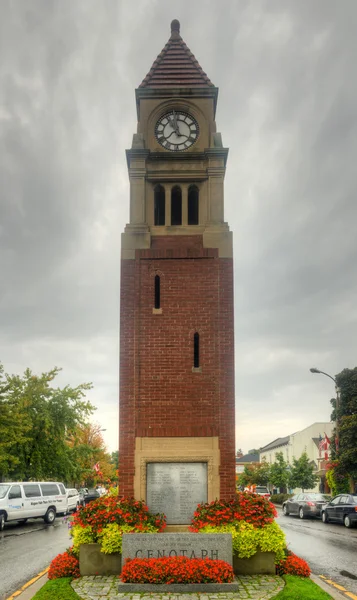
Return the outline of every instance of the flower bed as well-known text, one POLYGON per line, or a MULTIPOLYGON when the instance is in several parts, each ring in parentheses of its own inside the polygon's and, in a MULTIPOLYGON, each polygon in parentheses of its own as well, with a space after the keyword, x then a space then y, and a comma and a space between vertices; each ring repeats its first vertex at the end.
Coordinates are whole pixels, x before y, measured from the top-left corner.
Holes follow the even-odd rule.
POLYGON ((121 581, 125 583, 136 583, 140 584, 145 583, 153 584, 200 583, 231 583, 234 579, 233 568, 227 563, 221 560, 217 560, 182 557, 163 557, 165 558, 133 559, 127 559, 121 574, 121 581))
POLYGON ((154 533, 163 531, 166 526, 165 516, 161 514, 150 514, 145 503, 131 498, 120 498, 113 496, 104 496, 90 503, 85 507, 81 508, 74 516, 71 531, 73 539, 73 550, 75 554, 79 555, 79 548, 82 544, 99 543, 101 547, 101 552, 107 554, 120 553, 122 546, 122 537, 123 533, 135 532, 140 533, 154 533))
POLYGON ((273 522, 278 513, 273 504, 268 501, 265 497, 246 492, 238 492, 234 498, 228 501, 216 500, 210 503, 199 504, 195 512, 191 523, 190 530, 196 532, 208 526, 212 526, 216 527, 241 521, 249 523, 256 527, 262 527, 273 522))
POLYGON ((232 533, 233 554, 241 559, 249 558, 256 554, 260 551, 264 553, 269 552, 275 552, 275 562, 279 562, 285 558, 286 543, 284 534, 280 527, 274 522, 274 518, 277 514, 275 507, 264 497, 243 491, 230 501, 217 501, 198 505, 191 524, 190 530, 194 532, 211 533, 232 533))
POLYGON ((301 577, 309 577, 311 573, 310 568, 308 564, 305 560, 290 552, 283 561, 277 564, 276 569, 278 575, 285 575, 283 574, 293 575, 301 577))
POLYGON ((72 550, 70 549, 65 552, 58 555, 52 560, 48 573, 48 578, 50 580, 59 578, 68 577, 78 578, 80 576, 79 567, 79 563, 78 558, 74 555, 72 550))

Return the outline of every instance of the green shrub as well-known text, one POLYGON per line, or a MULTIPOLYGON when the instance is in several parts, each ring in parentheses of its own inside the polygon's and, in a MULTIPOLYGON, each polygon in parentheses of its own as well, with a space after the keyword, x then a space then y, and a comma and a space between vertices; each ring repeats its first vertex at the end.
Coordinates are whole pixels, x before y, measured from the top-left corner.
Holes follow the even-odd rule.
POLYGON ((286 494, 280 493, 282 494, 275 494, 270 497, 270 500, 272 503, 281 505, 284 502, 293 496, 293 494, 286 494))
POLYGON ((79 549, 80 545, 90 543, 95 543, 96 539, 92 530, 91 526, 83 527, 79 526, 81 525, 74 525, 69 532, 73 539, 73 552, 77 557, 79 554, 79 549))
POLYGON ((122 551, 122 537, 123 533, 127 533, 135 531, 134 527, 127 525, 119 525, 116 523, 112 523, 105 526, 102 531, 98 535, 98 541, 101 546, 101 552, 105 554, 110 554, 122 551))
POLYGON ((166 525, 166 517, 161 514, 151 514, 143 501, 137 501, 132 498, 123 498, 107 495, 93 501, 74 514, 72 523, 71 532, 73 539, 73 551, 78 557, 80 545, 87 543, 100 543, 102 553, 109 554, 122 551, 122 535, 127 532, 150 533, 163 531, 166 525))
POLYGON ((279 562, 285 558, 285 553, 286 543, 285 536, 278 524, 274 522, 259 528, 255 527, 250 523, 243 521, 238 522, 216 527, 212 526, 207 526, 199 531, 202 533, 232 533, 233 553, 240 558, 248 558, 256 554, 259 550, 263 552, 274 552, 276 562, 279 562))

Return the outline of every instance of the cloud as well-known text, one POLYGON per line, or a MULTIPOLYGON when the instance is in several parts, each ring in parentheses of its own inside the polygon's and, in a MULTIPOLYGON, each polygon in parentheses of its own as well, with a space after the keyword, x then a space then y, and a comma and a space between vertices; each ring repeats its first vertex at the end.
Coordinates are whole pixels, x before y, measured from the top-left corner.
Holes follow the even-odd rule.
POLYGON ((171 19, 180 18, 182 36, 220 92, 216 123, 230 149, 225 186, 225 216, 234 232, 237 442, 245 451, 329 416, 330 383, 310 374, 308 368, 315 365, 333 375, 345 367, 355 367, 356 296, 357 288, 355 227, 356 217, 356 94, 355 61, 357 41, 354 31, 357 9, 354 0, 345 0, 343 12, 332 0, 284 0, 247 2, 202 0, 189 4, 182 0, 173 5, 162 0, 129 2, 78 0, 74 3, 34 0, 31 4, 3 3, 0 27, 0 261, 2 288, 0 299, 0 355, 7 371, 20 372, 27 366, 41 372, 56 364, 63 367, 63 382, 94 381, 93 400, 99 407, 94 419, 107 429, 105 437, 111 450, 117 449, 120 234, 128 220, 128 183, 125 153, 137 128, 134 92, 169 37, 171 19))

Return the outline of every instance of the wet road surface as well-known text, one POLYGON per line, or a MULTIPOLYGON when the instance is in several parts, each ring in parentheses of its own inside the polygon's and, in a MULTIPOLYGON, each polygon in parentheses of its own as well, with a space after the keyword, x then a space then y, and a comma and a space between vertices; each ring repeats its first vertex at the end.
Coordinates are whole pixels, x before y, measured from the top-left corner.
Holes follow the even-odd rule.
MULTIPOLYGON (((307 519, 301 520, 296 517, 284 517, 278 509, 279 515, 277 521, 285 532, 288 545, 291 550, 299 556, 307 560, 314 574, 323 575, 341 585, 351 592, 357 595, 357 529, 348 529, 338 524, 324 524, 319 520, 307 519)), ((42 520, 30 520, 25 524, 19 525, 15 523, 7 524, 4 531, 0 533, 0 600, 9 596, 40 572, 47 568, 50 562, 58 553, 62 552, 71 545, 67 521, 62 518, 57 518, 54 526, 45 525, 42 520)))
POLYGON ((294 516, 284 517, 278 508, 279 516, 277 521, 285 533, 289 549, 308 562, 313 573, 317 575, 323 575, 341 585, 351 592, 357 595, 357 528, 348 529, 344 526, 339 524, 325 524, 319 519, 300 519, 294 516))
POLYGON ((5 525, 4 531, 0 533, 0 600, 9 596, 42 571, 48 567, 52 559, 59 553, 65 551, 71 544, 67 522, 62 518, 57 518, 54 525, 47 525, 41 520, 30 520, 25 524, 19 524, 15 522, 5 525))

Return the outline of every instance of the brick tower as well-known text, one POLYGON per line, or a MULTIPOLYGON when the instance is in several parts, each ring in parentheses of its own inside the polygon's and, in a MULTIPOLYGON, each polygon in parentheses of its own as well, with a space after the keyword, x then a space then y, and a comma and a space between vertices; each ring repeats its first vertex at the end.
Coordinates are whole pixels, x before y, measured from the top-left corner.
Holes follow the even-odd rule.
MULTIPOLYGON (((120 345, 120 494, 147 500, 151 509, 161 508, 154 499, 165 498, 168 504, 175 504, 175 492, 181 486, 181 498, 192 495, 193 501, 231 498, 235 490, 234 338, 233 315, 233 274, 232 235, 224 218, 224 178, 228 149, 223 147, 220 133, 216 132, 215 114, 218 92, 180 36, 180 24, 176 20, 171 23, 171 37, 136 92, 138 128, 127 156, 130 185, 130 221, 122 235, 120 345), (196 482, 200 490, 194 498, 196 482)), ((181 521, 172 516, 171 523, 181 521)))

